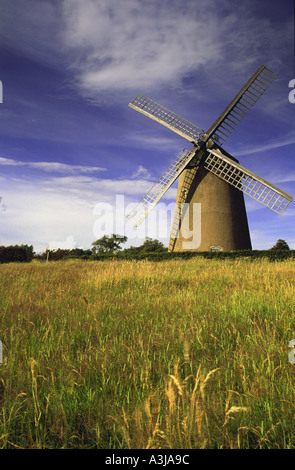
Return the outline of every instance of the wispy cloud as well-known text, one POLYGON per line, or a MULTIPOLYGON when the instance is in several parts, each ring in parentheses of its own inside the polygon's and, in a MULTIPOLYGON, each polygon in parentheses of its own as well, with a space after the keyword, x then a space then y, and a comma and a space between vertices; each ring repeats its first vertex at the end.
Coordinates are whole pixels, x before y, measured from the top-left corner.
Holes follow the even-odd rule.
POLYGON ((272 62, 272 66, 279 66, 287 56, 286 34, 293 29, 292 17, 288 22, 274 23, 267 16, 257 19, 253 1, 236 2, 233 8, 232 0, 197 0, 161 0, 127 0, 119 2, 115 0, 63 0, 59 2, 28 0, 16 3, 6 0, 1 3, 2 26, 0 33, 1 43, 20 51, 22 55, 44 64, 56 67, 68 66, 74 75, 71 79, 77 83, 83 93, 96 100, 106 99, 102 92, 118 90, 148 89, 168 84, 178 87, 183 84, 182 80, 192 74, 206 71, 208 80, 216 81, 231 74, 233 80, 235 74, 246 71, 259 61, 272 62), (216 66, 220 66, 218 78, 214 71, 216 66))
POLYGON ((60 65, 64 60, 60 43, 61 37, 60 32, 62 28, 62 18, 60 14, 59 7, 56 2, 26 0, 26 2, 20 2, 16 3, 8 1, 1 1, 1 32, 0 30, 1 43, 19 51, 22 56, 26 56, 43 64, 53 66, 60 65), (50 33, 50 40, 49 40, 48 33, 50 33), (21 21, 16 20, 21 17, 21 21))
POLYGON ((151 177, 151 176, 148 170, 141 165, 139 165, 136 171, 132 173, 132 178, 136 178, 140 177, 144 179, 150 179, 151 177))
POLYGON ((204 1, 199 2, 200 6, 198 12, 200 16, 196 18, 197 12, 185 5, 180 10, 175 1, 171 1, 168 9, 166 2, 140 2, 136 0, 129 0, 125 2, 119 2, 112 0, 102 0, 95 2, 88 0, 69 0, 63 3, 64 17, 66 22, 65 35, 65 42, 72 51, 79 54, 73 68, 77 70, 80 87, 85 91, 98 93, 103 90, 116 89, 132 89, 136 87, 148 88, 155 83, 159 84, 179 79, 190 70, 218 57, 220 47, 217 38, 218 31, 216 18, 209 22, 216 25, 214 37, 210 37, 206 34, 208 18, 206 24, 202 20, 204 13, 204 1))
POLYGON ((195 2, 184 0, 180 3, 175 0, 168 2, 128 0, 122 3, 115 0, 101 0, 97 3, 90 0, 68 0, 63 3, 63 15, 65 23, 64 36, 65 45, 72 54, 73 63, 72 68, 81 91, 93 99, 101 99, 101 92, 135 89, 150 89, 165 84, 180 86, 183 79, 193 73, 207 71, 207 77, 217 81, 215 74, 209 75, 216 65, 227 63, 227 68, 220 68, 220 75, 229 76, 247 70, 263 58, 267 61, 277 55, 273 53, 279 50, 284 51, 285 30, 292 26, 280 24, 277 28, 266 18, 261 18, 259 24, 253 17, 253 8, 249 8, 249 1, 236 3, 233 10, 232 2, 226 0, 221 4, 216 0, 195 2))
POLYGON ((106 168, 91 166, 71 165, 58 162, 39 162, 21 161, 13 159, 8 158, 0 157, 0 165, 7 166, 23 166, 47 172, 54 172, 71 174, 80 173, 91 173, 99 171, 103 171, 107 169, 106 168))
POLYGON ((177 143, 179 145, 180 140, 177 136, 175 139, 175 135, 171 132, 167 131, 169 137, 155 137, 151 135, 136 134, 128 136, 129 140, 133 145, 140 146, 140 148, 148 148, 152 147, 157 148, 169 148, 174 149, 177 143))
POLYGON ((243 148, 242 150, 235 152, 235 154, 237 157, 256 154, 263 152, 265 152, 290 145, 295 144, 295 135, 292 131, 292 133, 279 139, 275 140, 262 145, 248 146, 243 148))
MULTIPOLYGON (((112 201, 117 194, 122 194, 131 199, 135 202, 148 191, 155 182, 151 179, 147 179, 147 170, 142 169, 136 179, 133 175, 131 179, 122 178, 118 179, 113 178, 105 179, 81 175, 73 176, 54 177, 42 182, 43 191, 65 194, 69 197, 75 196, 82 200, 94 202, 107 201, 112 201)), ((176 188, 171 188, 162 198, 169 199, 176 197, 176 188)))

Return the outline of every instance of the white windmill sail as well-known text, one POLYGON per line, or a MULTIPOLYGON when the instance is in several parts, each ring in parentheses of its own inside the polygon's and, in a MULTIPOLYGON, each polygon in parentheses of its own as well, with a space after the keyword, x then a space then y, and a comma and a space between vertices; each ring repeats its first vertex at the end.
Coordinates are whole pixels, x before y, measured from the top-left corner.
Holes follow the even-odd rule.
POLYGON ((210 149, 204 164, 205 168, 217 176, 235 187, 275 212, 281 214, 293 199, 291 196, 270 183, 234 161, 221 153, 221 151, 210 149))
POLYGON ((134 208, 127 217, 128 220, 132 222, 135 226, 139 226, 160 199, 171 186, 195 155, 197 149, 194 145, 191 150, 184 149, 152 187, 149 191, 134 208))

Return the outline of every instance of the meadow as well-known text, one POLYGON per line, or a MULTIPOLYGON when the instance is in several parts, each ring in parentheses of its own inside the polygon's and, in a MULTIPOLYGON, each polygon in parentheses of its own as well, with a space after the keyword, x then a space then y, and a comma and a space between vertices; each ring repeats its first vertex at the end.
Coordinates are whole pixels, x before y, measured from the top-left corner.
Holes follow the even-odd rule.
POLYGON ((289 359, 289 342, 295 338, 295 262, 291 260, 280 261, 237 259, 206 259, 199 257, 186 260, 174 259, 156 262, 144 260, 74 261, 14 263, 0 265, 0 339, 3 345, 3 361, 0 365, 0 448, 187 449, 248 449, 295 448, 294 394, 295 366, 289 359))

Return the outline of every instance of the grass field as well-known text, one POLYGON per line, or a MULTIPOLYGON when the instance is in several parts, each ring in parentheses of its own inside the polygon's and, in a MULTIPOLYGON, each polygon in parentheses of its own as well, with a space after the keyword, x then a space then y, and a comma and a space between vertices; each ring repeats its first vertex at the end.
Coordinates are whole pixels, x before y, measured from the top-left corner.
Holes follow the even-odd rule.
POLYGON ((0 339, 3 344, 3 362, 0 366, 0 448, 132 448, 210 448, 295 448, 294 394, 295 365, 289 361, 289 341, 295 338, 295 261, 208 260, 196 258, 160 262, 138 261, 72 261, 0 264, 0 339))

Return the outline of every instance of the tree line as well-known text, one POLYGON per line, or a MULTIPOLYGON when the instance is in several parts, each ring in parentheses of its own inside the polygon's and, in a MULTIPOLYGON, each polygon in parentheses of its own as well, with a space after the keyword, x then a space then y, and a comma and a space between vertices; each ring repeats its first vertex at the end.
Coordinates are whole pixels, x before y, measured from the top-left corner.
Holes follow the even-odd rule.
MULTIPOLYGON (((122 245, 127 242, 127 237, 121 235, 113 234, 111 235, 105 235, 92 243, 92 248, 85 250, 81 248, 67 249, 60 249, 53 250, 47 249, 44 253, 36 254, 32 245, 28 245, 0 246, 0 263, 15 262, 29 262, 34 259, 50 261, 55 261, 69 259, 96 260, 117 257, 128 259, 141 259, 145 257, 149 254, 153 255, 153 259, 164 259, 176 256, 186 258, 191 256, 204 255, 200 252, 196 252, 168 253, 167 248, 159 240, 146 237, 143 243, 139 246, 133 246, 123 249, 122 245)), ((273 247, 268 250, 247 250, 247 256, 257 257, 266 256, 272 259, 284 259, 289 251, 293 256, 293 250, 290 250, 289 246, 285 240, 279 239, 273 247)), ((208 257, 216 256, 221 257, 235 257, 246 254, 244 250, 240 252, 221 252, 213 254, 208 253, 208 257)))
POLYGON ((117 255, 119 253, 123 254, 127 257, 137 254, 141 254, 153 252, 166 252, 167 248, 159 240, 146 237, 142 245, 136 247, 132 246, 123 250, 121 245, 127 242, 127 237, 115 234, 113 234, 108 236, 106 235, 97 240, 92 243, 92 248, 85 250, 78 248, 69 250, 69 249, 46 250, 46 252, 40 255, 36 255, 37 259, 55 260, 77 258, 83 259, 85 260, 90 259, 94 260, 117 255))
POLYGON ((0 246, 0 263, 13 262, 31 262, 34 257, 34 252, 33 245, 16 245, 12 246, 0 246))
POLYGON ((132 246, 123 250, 121 245, 127 241, 127 237, 119 235, 113 234, 112 235, 103 237, 93 242, 91 249, 73 248, 75 249, 64 249, 60 248, 52 250, 53 249, 47 249, 42 253, 35 253, 34 250, 33 245, 20 245, 0 246, 0 263, 13 262, 29 262, 34 259, 45 260, 78 259, 94 259, 99 258, 103 255, 114 255, 120 252, 134 254, 152 252, 165 252, 167 250, 161 242, 156 239, 146 238, 143 244, 137 247, 132 246))

